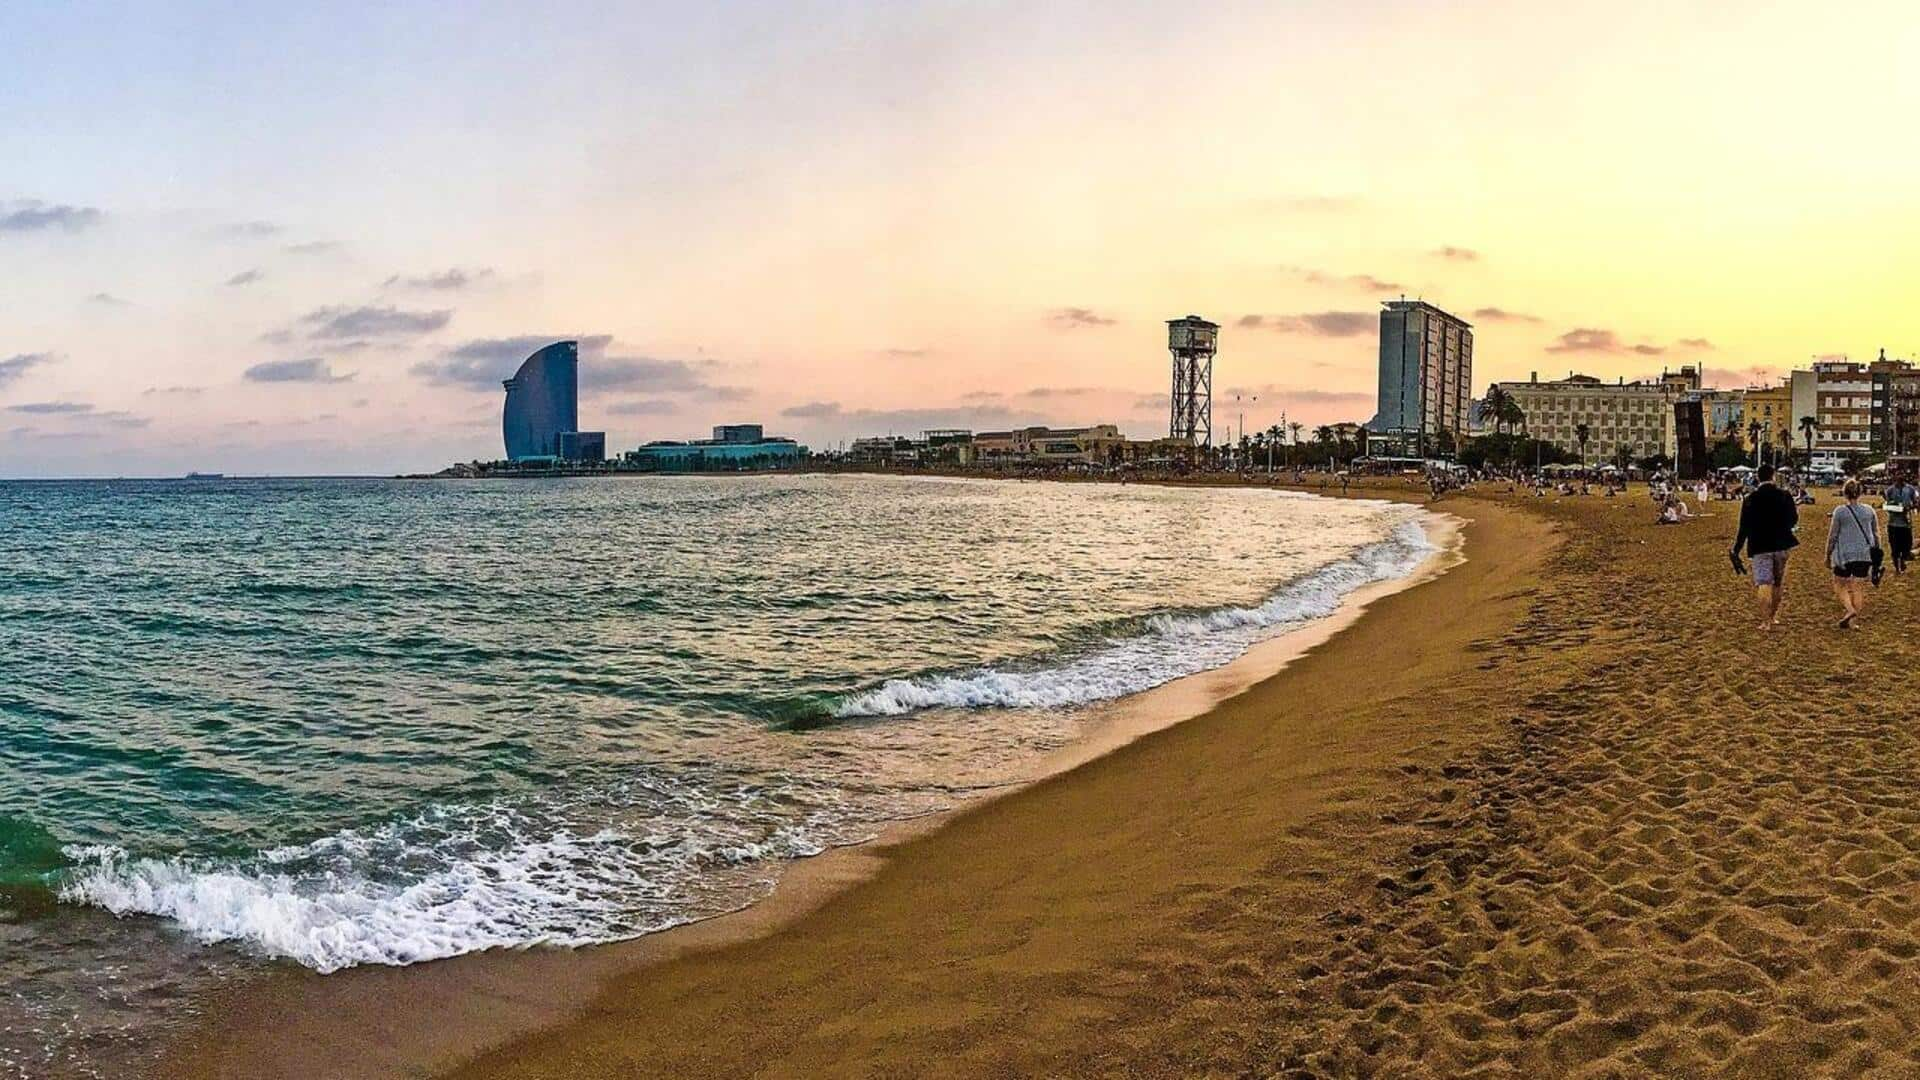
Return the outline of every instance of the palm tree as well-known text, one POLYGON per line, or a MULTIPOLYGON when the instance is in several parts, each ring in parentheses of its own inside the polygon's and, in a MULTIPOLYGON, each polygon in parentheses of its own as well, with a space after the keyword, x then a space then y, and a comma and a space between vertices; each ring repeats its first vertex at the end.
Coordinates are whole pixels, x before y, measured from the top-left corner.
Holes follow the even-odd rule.
POLYGON ((1280 425, 1276 424, 1269 427, 1266 432, 1268 439, 1268 451, 1267 464, 1269 474, 1273 471, 1273 449, 1284 444, 1284 433, 1280 425))
POLYGON ((1776 433, 1776 440, 1780 446, 1776 453, 1776 463, 1790 456, 1793 441, 1793 437, 1791 428, 1783 424, 1776 433))
POLYGON ((1748 426, 1749 440, 1754 448, 1754 463, 1757 468, 1760 463, 1760 457, 1762 442, 1762 434, 1763 428, 1759 420, 1753 419, 1748 426))
POLYGON ((1501 427, 1508 421, 1509 411, 1514 403, 1510 395, 1496 383, 1491 385, 1482 403, 1481 413, 1483 417, 1491 420, 1496 434, 1500 433, 1501 427))
POLYGON ((1329 425, 1323 425, 1315 428, 1315 441, 1323 446, 1331 446, 1336 440, 1333 428, 1329 425))
POLYGON ((1517 401, 1510 398, 1503 410, 1502 418, 1506 423, 1510 432, 1516 427, 1524 428, 1527 422, 1526 414, 1517 401))
POLYGON ((1817 422, 1814 416, 1801 416, 1798 422, 1799 429, 1805 441, 1809 461, 1811 460, 1814 437, 1817 427, 1817 422))
POLYGON ((1575 434, 1580 450, 1581 463, 1586 465, 1586 447, 1591 435, 1591 426, 1586 423, 1578 423, 1575 428, 1575 434))

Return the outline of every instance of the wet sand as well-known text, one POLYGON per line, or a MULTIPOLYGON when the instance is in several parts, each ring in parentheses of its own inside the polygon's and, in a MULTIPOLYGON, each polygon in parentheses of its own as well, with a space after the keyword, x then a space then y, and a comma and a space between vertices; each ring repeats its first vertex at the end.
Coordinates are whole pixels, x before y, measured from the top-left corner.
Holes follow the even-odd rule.
MULTIPOLYGON (((189 1030, 160 1061, 156 1076, 343 1077, 436 1075, 486 1051, 580 1018, 621 982, 679 957, 755 940, 785 931, 839 894, 885 870, 902 846, 987 803, 978 797, 947 813, 894 823, 873 841, 791 864, 772 896, 746 909, 629 942, 587 949, 490 952, 405 968, 359 968, 324 977, 293 968, 224 989, 204 1009, 212 1019, 189 1030), (431 1019, 395 1002, 420 1003, 431 1019)), ((1232 664, 1090 709, 1085 736, 1024 767, 1023 775, 1045 779, 1067 772, 1157 730, 1201 716, 1268 679, 1297 658, 1338 635, 1380 599, 1430 580, 1459 562, 1463 542, 1457 518, 1429 514, 1426 528, 1437 553, 1409 578, 1369 585, 1349 595, 1335 615, 1256 646, 1232 664)), ((1001 798, 1025 785, 1011 783, 989 798, 1001 798)))

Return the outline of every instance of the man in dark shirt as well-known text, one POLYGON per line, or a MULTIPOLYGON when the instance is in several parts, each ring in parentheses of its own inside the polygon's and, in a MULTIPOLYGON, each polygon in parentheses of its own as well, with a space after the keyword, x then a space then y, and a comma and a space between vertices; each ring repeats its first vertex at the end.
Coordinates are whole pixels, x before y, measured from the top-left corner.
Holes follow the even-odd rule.
POLYGON ((1743 500, 1737 535, 1730 553, 1737 569, 1743 544, 1752 560, 1752 574, 1763 619, 1759 629, 1766 630, 1778 624, 1789 552, 1798 543, 1793 531, 1797 525, 1797 510, 1792 497, 1772 483, 1774 468, 1764 464, 1757 473, 1758 487, 1743 500))

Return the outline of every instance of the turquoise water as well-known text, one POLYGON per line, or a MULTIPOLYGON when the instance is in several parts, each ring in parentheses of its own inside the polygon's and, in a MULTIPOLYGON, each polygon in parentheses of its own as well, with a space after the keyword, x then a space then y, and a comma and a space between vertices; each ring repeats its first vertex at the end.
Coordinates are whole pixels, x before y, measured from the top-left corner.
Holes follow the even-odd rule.
POLYGON ((181 1011, 208 979, 275 962, 322 970, 428 960, 486 948, 613 941, 745 904, 764 893, 783 863, 1019 778, 1039 754, 1076 736, 1084 706, 1227 662, 1255 641, 1330 610, 1345 590, 1408 570, 1426 551, 1410 509, 1250 491, 834 477, 492 482, 234 481, 0 483, 0 959, 14 1000, 0 1004, 0 1068, 87 1070, 181 1011))

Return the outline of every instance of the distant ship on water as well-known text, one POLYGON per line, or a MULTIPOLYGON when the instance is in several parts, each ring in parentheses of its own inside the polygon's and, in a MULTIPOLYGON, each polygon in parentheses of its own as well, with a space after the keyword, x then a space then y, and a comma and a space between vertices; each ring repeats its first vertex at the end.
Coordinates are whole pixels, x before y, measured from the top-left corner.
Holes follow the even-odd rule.
POLYGON ((224 478, 224 473, 193 472, 189 472, 184 478, 190 480, 218 480, 224 478))

